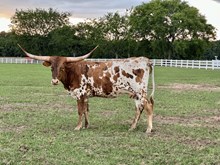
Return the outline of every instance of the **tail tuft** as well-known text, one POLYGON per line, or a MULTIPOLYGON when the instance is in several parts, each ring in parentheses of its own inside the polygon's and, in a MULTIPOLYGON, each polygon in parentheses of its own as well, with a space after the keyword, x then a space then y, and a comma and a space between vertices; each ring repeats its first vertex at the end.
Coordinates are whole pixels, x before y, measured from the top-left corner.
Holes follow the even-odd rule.
POLYGON ((154 105, 154 101, 153 96, 150 96, 150 98, 149 102, 153 105, 154 105))

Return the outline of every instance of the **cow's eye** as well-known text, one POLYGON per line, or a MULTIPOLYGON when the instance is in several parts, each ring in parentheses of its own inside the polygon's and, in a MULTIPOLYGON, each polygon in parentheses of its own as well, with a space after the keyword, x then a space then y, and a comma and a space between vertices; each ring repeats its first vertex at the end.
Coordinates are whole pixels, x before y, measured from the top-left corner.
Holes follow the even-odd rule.
POLYGON ((60 71, 64 71, 64 68, 60 68, 60 71))

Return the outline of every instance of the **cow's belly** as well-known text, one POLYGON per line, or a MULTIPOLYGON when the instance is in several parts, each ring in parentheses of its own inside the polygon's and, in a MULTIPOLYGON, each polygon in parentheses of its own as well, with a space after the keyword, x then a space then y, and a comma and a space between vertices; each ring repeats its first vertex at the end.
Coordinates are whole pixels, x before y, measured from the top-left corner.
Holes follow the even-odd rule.
POLYGON ((109 91, 107 92, 102 90, 104 89, 101 88, 93 88, 87 91, 87 95, 91 97, 99 97, 112 98, 117 97, 118 93, 115 91, 109 91))
POLYGON ((112 91, 107 92, 101 88, 92 88, 92 89, 87 91, 87 95, 91 97, 101 97, 110 98, 114 98, 121 94, 129 94, 131 96, 135 96, 133 95, 137 96, 141 95, 141 90, 135 91, 137 90, 135 90, 129 86, 127 86, 122 84, 120 85, 113 85, 112 87, 112 91))
POLYGON ((69 91, 69 94, 75 99, 80 99, 81 97, 82 96, 87 95, 85 96, 94 97, 100 97, 109 98, 113 98, 118 97, 116 96, 120 93, 115 91, 109 92, 102 91, 104 90, 101 88, 92 88, 85 90, 80 89, 82 88, 78 88, 76 89, 73 90, 73 89, 69 91))

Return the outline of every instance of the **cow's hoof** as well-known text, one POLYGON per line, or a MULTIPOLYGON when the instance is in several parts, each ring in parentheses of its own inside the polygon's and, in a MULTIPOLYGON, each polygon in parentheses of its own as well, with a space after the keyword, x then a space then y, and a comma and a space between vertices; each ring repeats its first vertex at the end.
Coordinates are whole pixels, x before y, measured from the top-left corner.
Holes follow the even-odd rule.
POLYGON ((135 128, 131 128, 133 127, 129 128, 128 132, 129 131, 134 131, 135 128))
POLYGON ((73 130, 78 131, 82 128, 78 127, 77 127, 73 130))
POLYGON ((149 129, 149 127, 146 131, 147 134, 151 134, 152 133, 152 129, 149 129))
POLYGON ((89 125, 88 125, 83 128, 87 129, 89 128, 89 125))

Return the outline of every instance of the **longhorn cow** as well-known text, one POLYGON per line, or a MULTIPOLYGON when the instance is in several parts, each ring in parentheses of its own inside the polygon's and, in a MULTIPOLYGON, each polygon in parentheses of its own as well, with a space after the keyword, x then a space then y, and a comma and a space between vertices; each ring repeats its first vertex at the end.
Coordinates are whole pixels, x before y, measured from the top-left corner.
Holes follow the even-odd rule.
POLYGON ((113 60, 104 62, 100 62, 86 61, 86 60, 97 47, 87 54, 79 57, 72 57, 50 56, 41 56, 30 54, 19 45, 18 45, 28 57, 34 59, 43 61, 43 65, 47 67, 51 67, 52 74, 52 78, 51 83, 56 86, 61 81, 67 91, 68 90, 72 97, 77 100, 78 114, 78 123, 74 130, 80 130, 82 127, 82 123, 83 115, 85 118, 85 128, 88 128, 89 124, 88 113, 89 109, 88 100, 89 97, 97 96, 102 97, 116 97, 120 93, 127 92, 135 101, 136 111, 134 120, 133 121, 130 130, 135 129, 138 121, 143 110, 145 110, 147 117, 147 133, 150 133, 152 130, 153 110, 154 102, 153 97, 155 88, 154 77, 154 70, 153 66, 151 62, 148 58, 142 57, 136 57, 118 60, 113 60), (148 100, 147 91, 150 74, 152 75, 152 92, 148 100))

